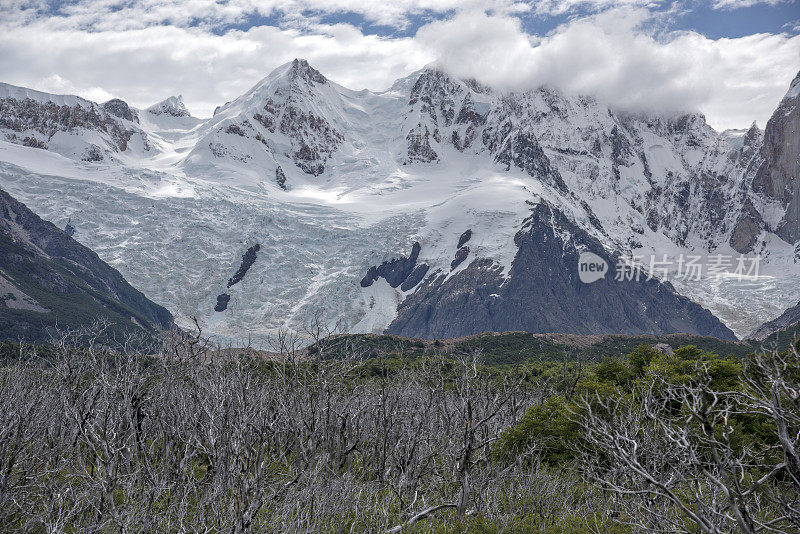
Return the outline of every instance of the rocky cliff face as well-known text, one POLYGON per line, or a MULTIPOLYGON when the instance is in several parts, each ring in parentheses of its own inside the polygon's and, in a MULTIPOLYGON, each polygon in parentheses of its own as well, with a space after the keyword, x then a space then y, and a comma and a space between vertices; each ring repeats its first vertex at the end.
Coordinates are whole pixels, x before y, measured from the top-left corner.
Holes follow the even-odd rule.
POLYGON ((495 163, 509 169, 513 166, 556 187, 566 190, 564 182, 543 151, 535 135, 522 126, 524 122, 516 115, 519 96, 515 95, 503 96, 473 81, 457 80, 437 68, 427 68, 419 76, 411 89, 407 112, 404 119, 407 145, 407 162, 428 163, 439 162, 441 158, 439 154, 450 148, 463 153, 487 153, 495 163))
POLYGON ((48 149, 74 159, 82 159, 86 161, 100 161, 110 156, 128 151, 134 144, 137 151, 150 151, 150 145, 146 134, 137 127, 138 119, 134 111, 122 100, 111 100, 102 106, 76 97, 50 95, 0 83, 0 138, 10 142, 36 148, 48 149))
POLYGON ((417 290, 400 304, 397 317, 387 329, 387 333, 428 338, 458 337, 486 331, 523 331, 537 333, 557 332, 579 334, 617 333, 632 334, 667 334, 679 332, 735 339, 733 333, 707 310, 675 292, 671 286, 645 276, 616 281, 614 268, 617 258, 607 252, 598 240, 576 226, 562 213, 545 201, 535 206, 515 237, 518 250, 508 273, 500 266, 486 258, 474 258, 467 268, 450 277, 443 271, 433 272, 417 290), (592 283, 582 283, 578 275, 578 262, 581 252, 597 253, 611 268, 605 277, 592 283))
POLYGON ((108 334, 120 336, 126 333, 141 333, 152 335, 173 325, 172 316, 166 309, 152 302, 126 282, 119 272, 107 265, 93 252, 50 223, 41 219, 4 191, 0 190, 0 329, 0 338, 33 341, 48 341, 55 328, 68 329, 88 327, 99 321, 108 322, 108 334))
POLYGON ((411 89, 405 120, 408 131, 406 135, 407 147, 407 161, 428 163, 439 161, 443 144, 449 143, 460 151, 469 149, 479 134, 479 129, 486 118, 475 110, 474 98, 475 92, 464 82, 452 78, 441 70, 429 68, 424 70, 419 76, 411 89))
POLYGON ((800 156, 800 81, 800 72, 792 83, 788 92, 768 122, 765 129, 760 154, 762 162, 752 182, 752 188, 755 193, 770 202, 776 203, 783 211, 783 216, 777 221, 774 229, 775 233, 789 243, 794 243, 800 240, 800 156))

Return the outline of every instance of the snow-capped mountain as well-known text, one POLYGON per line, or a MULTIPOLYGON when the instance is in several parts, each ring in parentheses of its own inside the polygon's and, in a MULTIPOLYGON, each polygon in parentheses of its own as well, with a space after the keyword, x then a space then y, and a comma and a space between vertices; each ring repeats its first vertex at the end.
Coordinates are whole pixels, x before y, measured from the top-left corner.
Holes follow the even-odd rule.
POLYGON ((0 139, 13 143, 52 151, 72 159, 94 162, 102 161, 107 158, 125 161, 125 156, 134 154, 140 158, 154 150, 147 135, 139 126, 138 113, 121 100, 114 99, 100 105, 75 96, 52 95, 28 89, 0 83, 0 139))
POLYGON ((339 89, 304 61, 296 60, 277 71, 236 100, 217 109, 213 117, 203 128, 204 134, 187 159, 185 164, 191 168, 218 166, 221 160, 236 164, 242 163, 261 168, 268 167, 276 171, 280 165, 290 162, 304 172, 317 177, 324 172, 327 161, 345 139, 341 129, 347 125, 339 89))
POLYGON ((434 65, 408 76, 384 92, 353 91, 336 84, 301 59, 282 66, 205 121, 191 117, 178 96, 139 111, 116 99, 101 105, 4 85, 0 106, 0 184, 43 216, 61 224, 71 216, 77 239, 90 246, 153 299, 166 305, 181 322, 197 315, 211 332, 233 338, 301 325, 321 309, 325 319, 347 331, 389 331, 432 338, 487 330, 655 333, 682 331, 723 336, 744 335, 800 299, 798 252, 798 80, 794 82, 765 130, 715 132, 698 113, 664 116, 614 110, 592 97, 568 95, 547 87, 513 93, 498 91, 473 80, 459 80, 434 65), (762 256, 759 275, 703 277, 697 281, 674 276, 684 256, 762 256), (652 279, 614 281, 614 264, 627 255, 658 258, 671 266, 652 279), (591 285, 579 281, 576 258, 589 250, 607 261, 611 273, 591 285), (106 159, 99 164, 83 157, 89 144, 100 146, 106 159), (60 117, 77 109, 94 118, 76 122, 60 117), (133 132, 123 149, 114 127, 133 132), (130 146, 133 137, 147 141, 148 150, 130 146), (63 149, 62 136, 81 149, 63 149))
POLYGON ((183 101, 182 95, 172 96, 147 108, 146 111, 153 115, 166 115, 172 117, 189 117, 191 116, 183 101))

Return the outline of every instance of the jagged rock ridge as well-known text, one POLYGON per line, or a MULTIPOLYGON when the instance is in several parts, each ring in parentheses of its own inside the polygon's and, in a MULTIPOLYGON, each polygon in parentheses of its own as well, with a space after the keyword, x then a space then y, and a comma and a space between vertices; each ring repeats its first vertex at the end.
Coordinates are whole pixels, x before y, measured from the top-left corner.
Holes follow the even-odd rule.
POLYGON ((146 152, 152 150, 147 135, 139 128, 137 115, 124 101, 116 99, 101 105, 77 97, 53 95, 0 83, 0 138, 12 143, 56 152, 71 158, 94 162, 132 150, 146 152))

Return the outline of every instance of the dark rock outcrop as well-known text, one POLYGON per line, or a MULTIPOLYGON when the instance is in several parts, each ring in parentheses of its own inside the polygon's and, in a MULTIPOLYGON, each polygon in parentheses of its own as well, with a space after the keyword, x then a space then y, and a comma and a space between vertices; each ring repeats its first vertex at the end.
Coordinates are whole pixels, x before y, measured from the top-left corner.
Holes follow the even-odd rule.
POLYGON ((286 177, 284 172, 280 166, 276 166, 275 179, 278 186, 285 191, 288 189, 286 183, 286 177))
POLYGON ((139 124, 138 114, 124 101, 120 99, 111 99, 103 104, 102 106, 105 111, 115 116, 139 124))
POLYGON ((422 280, 429 267, 425 264, 416 265, 421 248, 420 242, 415 242, 412 247, 411 254, 407 257, 396 258, 390 261, 384 262, 379 266, 373 266, 369 268, 365 276, 360 283, 361 287, 369 287, 379 278, 383 278, 388 282, 391 287, 395 288, 409 281, 400 289, 404 291, 409 290, 422 280), (413 284, 410 283, 416 280, 413 284))
POLYGON ((391 287, 398 287, 411 273, 414 270, 421 247, 419 243, 415 242, 412 247, 412 251, 408 258, 401 258, 386 262, 377 268, 377 274, 387 280, 391 287))
POLYGON ((71 224, 71 220, 70 218, 65 226, 64 231, 69 237, 73 237, 75 233, 75 228, 71 224))
POLYGON ((438 161, 439 157, 436 151, 431 147, 431 133, 426 125, 418 129, 413 130, 407 134, 406 138, 408 146, 407 151, 407 159, 411 162, 421 162, 426 163, 438 161))
POLYGON ((370 287, 374 282, 378 280, 379 277, 377 273, 377 267, 371 266, 364 277, 360 282, 361 287, 370 287))
POLYGON ((468 229, 464 232, 463 232, 459 238, 456 249, 459 249, 471 239, 472 235, 472 229, 468 229))
POLYGON ((103 152, 101 148, 96 145, 92 144, 87 148, 82 157, 82 161, 93 162, 99 162, 104 160, 103 152))
POLYGON ((752 251, 759 235, 765 228, 765 224, 761 215, 756 209, 749 197, 745 201, 730 238, 730 244, 738 253, 745 254, 752 251))
POLYGON ((230 134, 237 135, 241 137, 245 137, 247 136, 242 127, 236 124, 230 124, 225 128, 224 132, 230 134))
POLYGON ((468 246, 464 246, 459 248, 455 255, 454 259, 452 261, 450 266, 452 271, 453 270, 466 260, 470 250, 468 246))
POLYGON ((734 334, 709 311, 675 292, 671 285, 656 280, 614 280, 613 273, 591 284, 582 283, 578 278, 577 266, 580 253, 589 250, 602 258, 610 265, 615 265, 618 258, 609 255, 598 241, 572 223, 568 218, 543 201, 532 208, 532 213, 515 237, 518 250, 507 277, 491 259, 475 258, 467 268, 448 278, 442 273, 430 276, 399 305, 397 317, 387 329, 387 333, 430 339, 456 337, 487 331, 523 331, 537 333, 601 334, 605 333, 648 334, 689 333, 735 340, 734 334), (571 235, 565 243, 562 235, 571 235))
POLYGON ((565 192, 567 191, 567 187, 558 171, 553 167, 533 134, 522 132, 516 132, 504 140, 499 151, 495 155, 495 162, 506 166, 507 171, 512 165, 524 171, 531 176, 539 179, 565 192))
POLYGON ((231 297, 228 293, 223 293, 217 296, 217 301, 214 308, 215 312, 222 312, 226 310, 231 297))
POLYGON ((305 59, 295 58, 292 62, 289 75, 292 80, 297 79, 302 79, 310 83, 323 84, 327 83, 327 79, 319 71, 312 67, 310 65, 305 59))
POLYGON ((403 292, 408 291, 414 287, 421 282, 427 273, 429 269, 428 265, 423 263, 416 266, 414 269, 402 283, 400 287, 403 292))
POLYGON ((119 340, 124 334, 137 332, 152 336, 173 326, 173 316, 164 308, 150 301, 140 292, 128 284, 119 272, 101 260, 96 253, 82 245, 51 223, 43 220, 4 191, 0 190, 0 283, 5 289, 0 300, 0 339, 20 339, 33 342, 47 342, 56 327, 63 329, 77 329, 89 327, 99 321, 108 322, 106 341, 119 340))
POLYGON ((261 245, 257 243, 247 249, 247 250, 243 255, 240 265, 235 274, 228 280, 227 287, 229 288, 241 281, 255 261, 261 245))

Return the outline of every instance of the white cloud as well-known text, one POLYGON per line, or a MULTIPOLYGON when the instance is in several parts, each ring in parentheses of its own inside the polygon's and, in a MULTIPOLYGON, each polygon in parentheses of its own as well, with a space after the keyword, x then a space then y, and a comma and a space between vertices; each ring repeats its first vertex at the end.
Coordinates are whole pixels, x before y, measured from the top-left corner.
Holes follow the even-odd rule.
POLYGON ((750 7, 760 4, 775 5, 788 2, 793 0, 715 0, 712 5, 716 9, 736 9, 750 7))
POLYGON ((101 87, 108 93, 142 108, 172 94, 182 93, 191 111, 200 116, 209 116, 215 107, 242 94, 275 67, 296 57, 305 57, 330 78, 349 87, 385 88, 395 78, 405 75, 433 59, 408 39, 381 39, 375 36, 365 36, 349 25, 328 26, 325 33, 309 34, 269 27, 252 28, 246 32, 230 32, 219 37, 200 30, 162 26, 119 32, 84 32, 77 30, 52 30, 46 27, 34 26, 7 31, 0 42, 0 81, 46 90, 58 89, 53 84, 43 82, 58 74, 65 89, 76 88, 78 94, 88 98, 92 96, 87 90, 101 87))
MULTIPOLYGON (((17 10, 21 15, 0 22, 0 80, 53 92, 73 92, 98 101, 114 95, 142 108, 171 94, 182 93, 190 109, 199 116, 209 116, 215 107, 241 94, 277 66, 296 57, 304 57, 334 81, 353 88, 385 89, 395 79, 438 59, 457 75, 475 77, 502 88, 523 89, 547 83, 570 91, 594 94, 616 106, 665 110, 702 110, 716 128, 743 127, 756 118, 763 126, 800 66, 800 37, 764 34, 732 39, 710 39, 693 32, 653 33, 653 17, 647 9, 630 8, 603 10, 606 0, 541 2, 535 9, 560 10, 591 3, 601 14, 572 20, 544 37, 528 35, 514 12, 528 8, 521 3, 497 0, 491 16, 482 9, 458 12, 454 17, 424 25, 414 37, 380 38, 347 24, 323 24, 310 20, 302 26, 262 26, 216 35, 203 25, 189 27, 192 17, 205 10, 213 19, 234 21, 255 8, 246 0, 232 0, 225 4, 203 0, 168 3, 140 0, 126 6, 150 5, 132 29, 124 20, 133 20, 132 13, 113 11, 109 0, 92 0, 65 8, 70 16, 32 17, 26 10, 17 10), (105 6, 96 17, 85 6, 105 6), (149 18, 173 23, 141 23, 149 18)), ((324 4, 334 10, 345 5, 390 20, 419 9, 449 9, 457 0, 398 0, 381 15, 373 0, 330 0, 324 4)), ((291 3, 299 10, 303 2, 295 0, 291 3)), ((258 2, 262 9, 269 9, 270 3, 258 2)))
MULTIPOLYGON (((116 0, 79 0, 72 2, 56 3, 45 0, 0 0, 0 9, 7 24, 19 25, 49 17, 52 27, 62 29, 79 29, 95 31, 114 31, 138 29, 159 25, 212 28, 244 22, 248 16, 257 15, 267 17, 280 13, 280 21, 288 23, 307 20, 311 14, 356 13, 372 23, 396 27, 405 27, 412 16, 430 14, 435 16, 460 11, 481 10, 498 15, 507 14, 534 13, 538 15, 559 15, 579 11, 586 13, 602 11, 617 6, 662 6, 668 0, 394 0, 388 3, 371 0, 227 0, 223 2, 215 0, 130 0, 123 2, 116 0)), ((755 1, 751 0, 719 0, 724 1, 755 1)))
MULTIPOLYGON (((228 0, 224 2, 213 0, 132 0, 122 3, 117 0, 82 0, 61 5, 54 11, 50 2, 39 0, 0 0, 0 6, 7 21, 18 25, 48 15, 52 25, 61 29, 80 29, 96 31, 113 31, 138 29, 164 24, 181 27, 197 26, 211 28, 216 26, 243 22, 250 15, 268 16, 279 12, 289 21, 308 18, 308 13, 356 13, 373 23, 403 27, 411 16, 427 13, 440 14, 463 9, 484 9, 502 13, 526 11, 530 9, 526 2, 511 0, 394 0, 390 2, 377 2, 373 0, 228 0)), ((605 4, 611 0, 567 0, 549 1, 540 5, 550 4, 552 9, 562 10, 569 5, 605 4)))
POLYGON ((78 86, 57 74, 53 74, 41 79, 33 84, 37 90, 55 94, 72 94, 79 95, 91 101, 100 102, 106 101, 114 97, 111 93, 100 87, 78 86))
POLYGON ((659 0, 541 0, 534 3, 534 10, 540 14, 558 15, 573 12, 580 9, 581 10, 591 12, 600 12, 611 8, 628 7, 655 7, 665 3, 659 0))
POLYGON ((437 56, 448 69, 461 76, 475 77, 493 86, 520 89, 541 85, 552 85, 571 92, 592 94, 614 106, 630 109, 646 109, 666 112, 699 110, 705 113, 710 123, 718 128, 742 127, 757 119, 763 127, 800 66, 800 36, 758 34, 735 39, 710 39, 694 32, 677 32, 658 35, 642 29, 650 19, 648 11, 636 9, 614 9, 595 16, 569 22, 544 38, 535 40, 525 33, 516 19, 487 16, 483 13, 463 13, 450 20, 431 23, 418 32, 417 39, 437 56))

